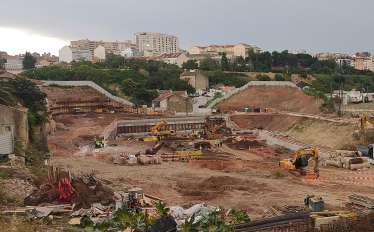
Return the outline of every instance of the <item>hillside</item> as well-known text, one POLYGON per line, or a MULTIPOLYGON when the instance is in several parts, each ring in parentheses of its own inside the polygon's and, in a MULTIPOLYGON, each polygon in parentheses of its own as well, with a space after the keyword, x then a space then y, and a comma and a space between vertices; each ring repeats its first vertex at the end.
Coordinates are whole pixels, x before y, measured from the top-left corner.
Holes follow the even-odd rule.
POLYGON ((296 88, 292 87, 270 86, 252 86, 243 91, 236 94, 226 100, 219 103, 213 107, 222 111, 236 111, 243 112, 247 108, 251 109, 256 108, 272 108, 277 109, 281 111, 289 111, 294 112, 314 114, 318 114, 321 103, 317 101, 314 97, 305 95, 303 92, 296 88))
POLYGON ((284 115, 271 115, 259 114, 258 116, 242 115, 232 116, 231 119, 239 126, 244 128, 257 127, 263 127, 263 129, 287 135, 295 140, 312 145, 322 146, 332 150, 345 149, 355 149, 355 145, 373 143, 372 133, 368 131, 359 142, 354 139, 353 133, 357 128, 357 124, 349 123, 341 123, 296 116, 284 115))

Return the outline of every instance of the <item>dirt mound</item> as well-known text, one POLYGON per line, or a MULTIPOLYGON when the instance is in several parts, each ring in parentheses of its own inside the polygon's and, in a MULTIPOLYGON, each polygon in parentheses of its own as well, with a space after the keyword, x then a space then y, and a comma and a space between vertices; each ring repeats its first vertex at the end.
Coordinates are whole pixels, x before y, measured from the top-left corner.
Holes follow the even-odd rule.
POLYGON ((255 147, 262 146, 264 145, 259 142, 260 141, 255 140, 251 141, 247 140, 244 139, 237 142, 234 141, 237 141, 232 139, 232 138, 228 139, 224 142, 228 145, 227 146, 233 149, 242 150, 246 150, 251 146, 255 147))
POLYGON ((94 141, 94 135, 79 135, 76 139, 71 142, 77 147, 83 146, 92 145, 94 141))
MULTIPOLYGON (((210 200, 215 198, 221 195, 229 192, 234 190, 237 191, 249 191, 254 192, 258 191, 255 187, 259 185, 248 180, 244 181, 240 179, 227 176, 217 176, 215 177, 211 177, 197 184, 196 181, 187 182, 178 182, 175 189, 184 196, 189 196, 193 197, 198 200, 210 200)), ((261 187, 266 187, 266 184, 261 184, 261 187)))
POLYGON ((280 133, 281 132, 286 132, 291 125, 295 125, 300 122, 303 118, 302 117, 286 115, 270 115, 261 114, 257 115, 239 115, 231 116, 230 119, 234 121, 239 127, 244 128, 262 128, 266 130, 275 131, 280 133))
POLYGON ((295 112, 317 114, 319 111, 320 104, 314 97, 305 95, 303 92, 296 88, 292 87, 270 86, 252 86, 243 91, 238 93, 214 106, 215 109, 219 109, 222 111, 235 111, 244 112, 245 108, 253 109, 254 108, 272 108, 277 109, 283 111, 290 111, 295 112))

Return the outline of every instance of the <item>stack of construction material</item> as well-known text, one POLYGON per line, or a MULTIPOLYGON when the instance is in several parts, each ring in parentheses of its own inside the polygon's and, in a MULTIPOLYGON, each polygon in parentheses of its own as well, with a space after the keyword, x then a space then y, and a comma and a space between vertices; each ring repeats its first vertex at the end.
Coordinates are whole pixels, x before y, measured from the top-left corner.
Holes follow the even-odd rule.
POLYGON ((368 161, 367 157, 362 157, 362 153, 359 151, 354 151, 338 150, 334 152, 333 152, 329 155, 328 155, 324 158, 326 159, 321 162, 325 165, 332 166, 340 168, 344 168, 352 170, 360 170, 368 168, 370 168, 370 164, 368 161))
POLYGON ((349 196, 350 203, 347 203, 346 205, 347 209, 357 214, 361 218, 366 216, 370 214, 374 214, 374 199, 365 196, 354 194, 350 195, 349 196))

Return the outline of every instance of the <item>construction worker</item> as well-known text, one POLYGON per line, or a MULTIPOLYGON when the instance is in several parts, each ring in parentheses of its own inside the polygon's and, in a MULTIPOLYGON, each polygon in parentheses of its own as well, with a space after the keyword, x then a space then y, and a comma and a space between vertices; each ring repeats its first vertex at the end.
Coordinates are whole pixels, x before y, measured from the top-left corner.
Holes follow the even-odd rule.
POLYGON ((201 143, 199 149, 202 150, 202 148, 201 143))
POLYGON ((139 151, 135 153, 135 157, 137 158, 140 154, 140 149, 139 151))
POLYGON ((218 147, 218 140, 215 140, 215 147, 218 147))
POLYGON ((220 144, 220 146, 221 148, 223 143, 221 139, 219 142, 220 144))
POLYGON ((105 142, 104 137, 101 142, 101 148, 104 147, 105 142))
POLYGON ((96 148, 100 148, 101 147, 100 142, 99 140, 96 140, 95 145, 96 148))

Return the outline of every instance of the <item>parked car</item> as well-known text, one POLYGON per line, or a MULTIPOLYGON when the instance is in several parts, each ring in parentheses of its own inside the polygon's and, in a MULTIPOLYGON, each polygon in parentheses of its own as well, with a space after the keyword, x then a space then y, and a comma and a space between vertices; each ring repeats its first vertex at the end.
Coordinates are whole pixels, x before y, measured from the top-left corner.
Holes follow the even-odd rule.
POLYGON ((197 107, 201 108, 205 105, 200 105, 197 107))
POLYGON ((207 97, 212 97, 209 95, 204 95, 207 97))

